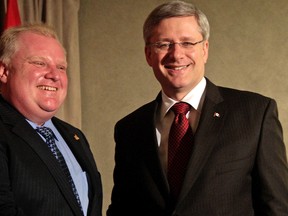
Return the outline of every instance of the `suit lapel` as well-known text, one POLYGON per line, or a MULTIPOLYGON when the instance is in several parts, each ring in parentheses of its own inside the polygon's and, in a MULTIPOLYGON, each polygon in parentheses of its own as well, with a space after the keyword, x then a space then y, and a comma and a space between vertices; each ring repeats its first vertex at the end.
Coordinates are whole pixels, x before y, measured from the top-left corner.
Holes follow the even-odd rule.
POLYGON ((98 172, 94 160, 93 156, 89 149, 87 140, 79 130, 69 127, 69 131, 64 125, 64 122, 56 118, 52 118, 52 121, 59 131, 77 160, 81 167, 87 174, 87 179, 89 186, 89 203, 88 212, 91 211, 91 213, 96 211, 95 207, 100 206, 96 204, 100 202, 100 197, 102 193, 102 189, 98 187, 101 183, 100 176, 96 176, 98 172), (97 194, 94 193, 96 190, 97 194))
POLYGON ((67 202, 71 207, 77 215, 81 215, 81 211, 79 207, 70 185, 66 177, 60 167, 58 162, 49 149, 46 144, 32 127, 24 119, 18 122, 14 127, 12 131, 24 140, 26 144, 30 146, 39 156, 50 172, 58 186, 60 191, 62 191, 63 195, 67 201, 67 202))
POLYGON ((52 118, 52 121, 59 131, 64 139, 83 170, 86 174, 89 187, 89 191, 88 193, 89 199, 88 214, 92 213, 96 211, 98 207, 102 205, 101 203, 102 189, 98 187, 101 183, 100 176, 97 175, 98 173, 95 162, 93 156, 90 151, 87 140, 79 130, 75 128, 71 127, 67 128, 66 123, 56 118, 52 118), (97 194, 94 193, 96 190, 97 194))
POLYGON ((157 97, 156 101, 151 102, 144 110, 143 114, 139 115, 141 118, 141 122, 138 123, 141 127, 139 137, 142 137, 141 140, 142 145, 141 146, 143 154, 144 159, 150 174, 160 192, 161 196, 168 198, 169 194, 169 188, 168 183, 163 170, 161 164, 158 154, 158 147, 155 128, 156 128, 156 114, 157 108, 161 103, 161 93, 157 97))
POLYGON ((206 94, 201 115, 199 124, 196 132, 194 138, 193 148, 193 152, 189 161, 185 178, 183 184, 178 203, 180 203, 185 197, 191 189, 196 180, 201 172, 209 157, 215 145, 215 139, 221 131, 221 129, 225 121, 225 114, 227 110, 222 98, 217 87, 207 80, 206 94))
MULTIPOLYGON (((223 123, 224 125, 227 108, 217 87, 207 79, 206 95, 205 98, 198 128, 194 137, 194 144, 193 152, 189 161, 186 175, 183 184, 178 203, 180 203, 191 189, 194 183, 197 179, 209 157, 215 145, 215 139, 221 131, 223 123)), ((148 135, 142 143, 146 144, 142 146, 147 166, 158 188, 161 190, 163 197, 169 197, 169 188, 166 176, 162 168, 158 155, 158 148, 155 130, 155 118, 157 107, 161 102, 161 96, 160 93, 157 97, 156 101, 152 102, 143 115, 142 114, 143 119, 142 128, 148 135), (146 145, 148 143, 154 143, 151 145, 146 145), (149 121, 151 118, 153 121, 149 121)), ((143 137, 142 135, 138 137, 143 137)))
POLYGON ((76 215, 82 215, 79 207, 70 185, 59 164, 49 149, 46 144, 38 134, 29 124, 25 119, 19 112, 4 101, 2 97, 0 97, 0 114, 5 124, 10 125, 11 131, 21 138, 23 141, 22 145, 26 144, 30 146, 43 162, 55 180, 56 184, 58 185, 60 190, 67 201, 68 205, 70 205, 76 215))

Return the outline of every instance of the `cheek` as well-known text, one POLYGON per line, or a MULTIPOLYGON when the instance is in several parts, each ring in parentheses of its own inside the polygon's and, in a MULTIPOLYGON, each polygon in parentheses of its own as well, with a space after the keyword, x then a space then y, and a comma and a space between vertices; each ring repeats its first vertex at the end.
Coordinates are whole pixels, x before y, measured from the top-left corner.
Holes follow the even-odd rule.
POLYGON ((67 94, 68 86, 68 81, 67 77, 62 79, 62 83, 61 86, 62 84, 61 88, 62 86, 63 97, 65 98, 67 94))
POLYGON ((68 84, 68 79, 66 78, 64 78, 62 82, 63 83, 63 87, 67 88, 68 84))
POLYGON ((64 73, 60 74, 60 76, 61 82, 63 87, 67 87, 68 83, 68 78, 66 73, 64 73))
POLYGON ((7 81, 8 85, 18 86, 18 88, 21 88, 27 86, 27 84, 31 82, 31 78, 26 74, 22 74, 21 72, 21 74, 18 72, 10 72, 7 78, 7 81))
POLYGON ((152 49, 147 48, 146 53, 145 51, 146 59, 146 60, 149 66, 151 66, 153 68, 159 67, 159 65, 160 65, 163 58, 164 57, 160 55, 151 50, 152 49))
POLYGON ((148 64, 148 65, 152 67, 152 61, 151 63, 152 59, 151 56, 152 52, 151 54, 151 48, 147 47, 145 47, 145 55, 146 61, 148 64))
POLYGON ((147 63, 148 61, 149 66, 153 67, 154 68, 158 66, 160 61, 159 60, 157 55, 153 55, 153 53, 148 60, 147 63))
POLYGON ((186 56, 190 59, 191 59, 192 62, 194 62, 194 64, 203 64, 204 61, 204 64, 206 60, 205 59, 202 52, 193 52, 188 55, 190 56, 186 56))

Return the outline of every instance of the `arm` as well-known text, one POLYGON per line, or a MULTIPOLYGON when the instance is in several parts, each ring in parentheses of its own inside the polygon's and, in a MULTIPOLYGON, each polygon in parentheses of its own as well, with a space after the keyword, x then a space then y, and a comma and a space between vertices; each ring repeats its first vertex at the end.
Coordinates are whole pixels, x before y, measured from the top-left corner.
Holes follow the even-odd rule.
MULTIPOLYGON (((21 210, 17 208, 14 198, 13 193, 11 190, 10 178, 9 169, 8 152, 7 143, 1 139, 0 144, 0 215, 11 216, 24 216, 24 214, 21 210)), ((3 133, 2 136, 3 138, 3 133)))
POLYGON ((267 216, 280 216, 288 215, 288 170, 286 154, 281 125, 278 119, 278 114, 276 102, 271 99, 267 106, 263 120, 259 144, 252 181, 253 185, 254 206, 256 215, 267 216))

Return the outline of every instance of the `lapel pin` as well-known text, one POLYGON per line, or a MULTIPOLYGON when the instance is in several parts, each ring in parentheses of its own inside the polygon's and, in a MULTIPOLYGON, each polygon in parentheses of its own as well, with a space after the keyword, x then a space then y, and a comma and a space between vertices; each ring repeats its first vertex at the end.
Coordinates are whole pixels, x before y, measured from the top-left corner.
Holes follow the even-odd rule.
POLYGON ((78 141, 80 139, 75 133, 74 138, 74 139, 78 141))
POLYGON ((213 116, 214 117, 218 117, 219 119, 220 115, 220 114, 216 112, 215 112, 213 116))

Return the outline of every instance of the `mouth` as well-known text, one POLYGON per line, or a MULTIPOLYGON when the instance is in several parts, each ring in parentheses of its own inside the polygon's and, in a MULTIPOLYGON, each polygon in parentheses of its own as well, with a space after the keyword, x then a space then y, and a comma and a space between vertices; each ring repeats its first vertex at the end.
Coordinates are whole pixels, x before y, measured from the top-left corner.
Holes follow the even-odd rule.
POLYGON ((42 86, 37 86, 37 88, 43 90, 47 91, 51 91, 55 92, 59 89, 55 87, 40 85, 42 86))
POLYGON ((176 70, 176 71, 178 70, 182 70, 190 66, 192 64, 187 64, 189 65, 179 66, 167 65, 163 66, 167 69, 172 70, 176 70))

